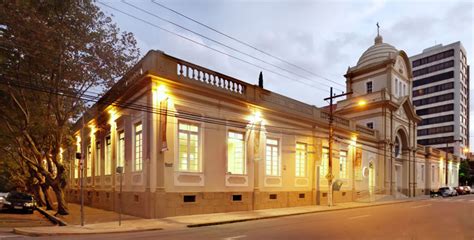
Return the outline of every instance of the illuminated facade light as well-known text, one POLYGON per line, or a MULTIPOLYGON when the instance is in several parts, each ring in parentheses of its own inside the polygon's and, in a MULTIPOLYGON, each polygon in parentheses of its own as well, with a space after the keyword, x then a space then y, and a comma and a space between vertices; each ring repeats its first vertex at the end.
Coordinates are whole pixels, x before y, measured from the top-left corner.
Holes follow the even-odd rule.
POLYGON ((355 134, 351 136, 350 145, 355 147, 357 144, 357 135, 355 134))
POLYGON ((359 100, 358 103, 359 106, 361 107, 366 105, 368 103, 364 100, 359 100))
POLYGON ((253 114, 248 117, 247 118, 248 121, 252 124, 260 123, 260 121, 263 125, 263 121, 261 113, 259 110, 255 110, 255 112, 253 114))
POLYGON ((167 91, 166 87, 164 85, 160 85, 153 91, 155 96, 154 97, 157 102, 160 102, 167 99, 168 98, 167 91))

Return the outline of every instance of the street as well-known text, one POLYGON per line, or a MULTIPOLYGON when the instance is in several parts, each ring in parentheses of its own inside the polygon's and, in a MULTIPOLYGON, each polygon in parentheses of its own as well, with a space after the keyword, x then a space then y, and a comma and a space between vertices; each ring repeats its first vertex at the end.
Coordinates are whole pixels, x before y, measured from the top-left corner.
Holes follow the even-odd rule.
POLYGON ((40 213, 36 211, 32 214, 26 214, 18 212, 8 212, 2 211, 0 214, 0 239, 8 238, 16 235, 12 233, 13 228, 18 227, 23 227, 44 226, 53 226, 53 224, 40 213))
MULTIPOLYGON (((121 234, 88 235, 76 236, 68 236, 67 239, 452 239, 474 239, 474 194, 448 198, 437 198, 418 201, 373 207, 294 216, 205 227, 167 230, 121 234)), ((64 236, 37 238, 38 239, 64 239, 64 236)), ((22 239, 27 237, 18 237, 22 239)))

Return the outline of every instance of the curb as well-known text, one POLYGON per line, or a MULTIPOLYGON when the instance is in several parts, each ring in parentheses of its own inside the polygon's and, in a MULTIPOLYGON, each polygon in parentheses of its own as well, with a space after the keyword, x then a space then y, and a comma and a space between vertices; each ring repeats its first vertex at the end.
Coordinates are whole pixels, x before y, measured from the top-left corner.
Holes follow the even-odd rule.
POLYGON ((411 200, 404 200, 392 202, 372 204, 370 205, 350 207, 341 208, 333 209, 328 209, 312 211, 295 213, 286 214, 270 216, 254 217, 253 218, 230 220, 220 221, 204 223, 190 224, 186 226, 189 228, 202 227, 209 226, 226 224, 242 222, 258 220, 277 218, 282 217, 302 215, 307 214, 311 214, 323 212, 338 211, 342 210, 355 209, 373 207, 377 206, 390 205, 398 204, 402 203, 418 201, 420 199, 415 199, 411 200))
POLYGON ((116 231, 107 231, 85 232, 60 232, 62 233, 54 232, 48 232, 40 233, 32 231, 27 231, 20 229, 15 228, 12 233, 14 233, 22 235, 34 237, 47 236, 58 236, 79 235, 85 235, 104 234, 125 233, 143 232, 150 231, 162 230, 162 228, 137 229, 127 229, 116 231))
POLYGON ((67 226, 68 224, 66 222, 51 214, 42 208, 38 207, 36 207, 37 210, 53 223, 60 226, 67 226))

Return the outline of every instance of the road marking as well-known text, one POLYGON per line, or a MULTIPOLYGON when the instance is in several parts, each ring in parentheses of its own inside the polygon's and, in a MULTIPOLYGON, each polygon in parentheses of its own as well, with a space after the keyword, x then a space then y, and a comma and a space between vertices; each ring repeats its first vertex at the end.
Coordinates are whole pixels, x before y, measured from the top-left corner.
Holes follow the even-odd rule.
POLYGON ((235 236, 231 237, 223 238, 223 240, 232 240, 237 239, 244 238, 247 236, 245 235, 238 235, 240 236, 235 236))
POLYGON ((371 216, 369 215, 362 215, 358 216, 350 217, 348 219, 350 220, 355 219, 367 217, 371 216))
POLYGON ((469 200, 470 202, 474 202, 474 198, 473 200, 469 200))
POLYGON ((433 204, 426 204, 424 205, 413 206, 410 208, 418 208, 430 206, 433 204))

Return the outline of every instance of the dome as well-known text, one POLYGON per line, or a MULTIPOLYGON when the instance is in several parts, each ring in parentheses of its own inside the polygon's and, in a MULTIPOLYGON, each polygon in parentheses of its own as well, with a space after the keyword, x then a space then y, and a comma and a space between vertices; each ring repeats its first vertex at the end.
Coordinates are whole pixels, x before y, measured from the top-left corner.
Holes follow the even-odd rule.
POLYGON ((363 53, 358 62, 356 68, 360 68, 377 63, 381 62, 398 54, 398 50, 393 46, 389 44, 385 43, 383 43, 383 37, 379 35, 375 38, 374 45, 370 47, 363 53))

